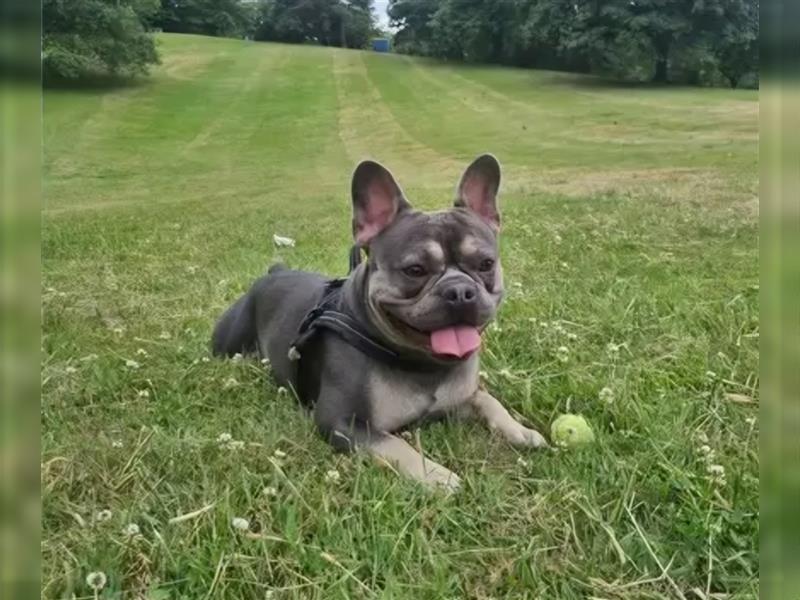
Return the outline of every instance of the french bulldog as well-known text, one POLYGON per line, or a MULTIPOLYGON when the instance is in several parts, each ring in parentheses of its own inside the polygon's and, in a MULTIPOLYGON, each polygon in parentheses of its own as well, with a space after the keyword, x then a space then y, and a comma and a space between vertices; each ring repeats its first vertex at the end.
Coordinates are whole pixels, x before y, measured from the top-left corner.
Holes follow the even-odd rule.
POLYGON ((299 369, 292 344, 307 314, 324 298, 329 278, 276 265, 253 284, 249 291, 224 313, 216 325, 211 341, 214 355, 256 354, 269 359, 278 384, 303 391, 302 401, 312 410, 317 429, 336 449, 344 451, 362 450, 426 485, 456 489, 461 479, 446 467, 424 457, 396 433, 410 425, 445 415, 478 417, 513 444, 538 448, 548 446, 542 434, 517 422, 498 400, 479 387, 479 354, 482 333, 495 316, 504 294, 498 243, 500 220, 497 197, 501 175, 500 164, 491 154, 477 157, 465 170, 456 189, 454 205, 445 211, 427 213, 414 210, 390 171, 373 160, 359 163, 352 176, 353 242, 366 251, 366 260, 357 266, 340 287, 335 309, 359 325, 357 335, 369 338, 398 355, 396 363, 375 358, 329 330, 321 330, 303 349, 299 369))

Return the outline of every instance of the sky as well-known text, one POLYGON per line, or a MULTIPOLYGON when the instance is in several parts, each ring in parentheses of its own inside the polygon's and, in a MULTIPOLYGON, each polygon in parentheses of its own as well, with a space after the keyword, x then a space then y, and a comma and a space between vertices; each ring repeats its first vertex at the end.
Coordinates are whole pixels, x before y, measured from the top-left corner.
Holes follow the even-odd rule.
POLYGON ((387 14, 388 0, 374 0, 374 10, 379 24, 383 27, 388 27, 388 16, 387 14))

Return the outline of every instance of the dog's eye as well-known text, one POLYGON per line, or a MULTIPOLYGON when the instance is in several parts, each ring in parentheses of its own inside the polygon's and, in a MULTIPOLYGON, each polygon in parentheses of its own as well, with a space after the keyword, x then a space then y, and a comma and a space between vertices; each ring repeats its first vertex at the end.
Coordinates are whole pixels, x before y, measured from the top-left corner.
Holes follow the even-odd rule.
POLYGON ((482 260, 479 266, 479 270, 483 272, 487 272, 492 270, 494 268, 495 262, 493 259, 487 259, 482 260))
POLYGON ((425 275, 426 271, 424 267, 417 264, 404 267, 403 271, 407 276, 415 278, 421 277, 425 275))

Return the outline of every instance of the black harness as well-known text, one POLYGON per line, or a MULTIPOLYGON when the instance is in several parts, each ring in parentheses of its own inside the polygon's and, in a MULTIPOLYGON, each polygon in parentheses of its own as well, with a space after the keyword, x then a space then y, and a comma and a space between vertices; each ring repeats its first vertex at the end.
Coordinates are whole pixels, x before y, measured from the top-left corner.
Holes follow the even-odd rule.
MULTIPOLYGON (((307 401, 303 398, 301 364, 303 350, 322 329, 336 334, 339 338, 369 357, 398 368, 413 368, 417 370, 428 370, 432 365, 405 357, 371 337, 353 317, 339 309, 342 287, 348 278, 336 278, 328 281, 321 299, 314 308, 307 313, 300 325, 297 335, 289 348, 288 357, 295 365, 295 379, 298 387, 296 391, 301 400, 307 401)), ((362 260, 361 249, 358 245, 354 245, 350 252, 349 263, 349 272, 352 273, 362 260)))

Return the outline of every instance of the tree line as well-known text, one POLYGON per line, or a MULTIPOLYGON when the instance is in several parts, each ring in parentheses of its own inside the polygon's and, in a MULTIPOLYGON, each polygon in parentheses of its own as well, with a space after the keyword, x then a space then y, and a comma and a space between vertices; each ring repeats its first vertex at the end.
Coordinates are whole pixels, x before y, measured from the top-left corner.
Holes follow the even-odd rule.
MULTIPOLYGON (((390 0, 389 9, 396 51, 442 59, 596 73, 626 80, 686 83, 702 85, 758 85, 758 0, 390 0)), ((372 14, 372 0, 43 0, 43 63, 45 77, 73 79, 95 74, 140 74, 159 60, 151 32, 155 30, 363 49, 378 32, 372 14)))
POLYGON ((706 85, 757 85, 759 0, 390 0, 389 15, 397 31, 394 38, 396 51, 445 59, 604 74, 626 80, 684 83, 706 85))
POLYGON ((88 77, 114 75, 128 76, 146 73, 148 66, 159 62, 152 31, 160 31, 209 35, 291 43, 305 43, 363 49, 376 33, 372 10, 372 0, 43 0, 43 71, 46 79, 74 80, 88 77))

